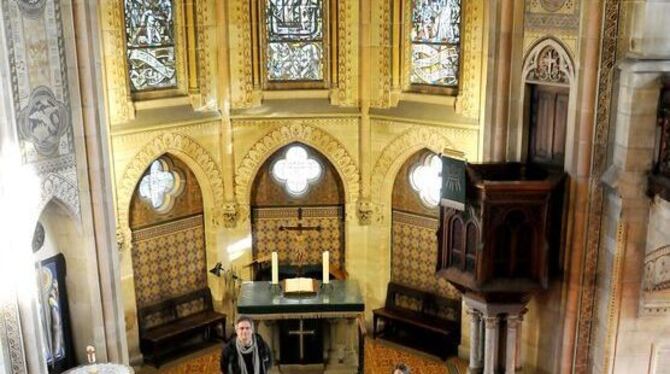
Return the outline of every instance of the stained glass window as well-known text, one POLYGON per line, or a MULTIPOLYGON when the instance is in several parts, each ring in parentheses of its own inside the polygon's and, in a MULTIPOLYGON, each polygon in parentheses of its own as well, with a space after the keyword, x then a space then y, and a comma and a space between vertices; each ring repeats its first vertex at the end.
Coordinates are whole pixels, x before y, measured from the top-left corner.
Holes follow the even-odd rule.
POLYGON ((168 163, 161 159, 157 159, 151 164, 149 171, 141 180, 139 186, 139 193, 142 198, 151 204, 152 208, 159 212, 165 212, 171 209, 173 201, 173 197, 179 194, 183 189, 183 183, 180 174, 170 169, 168 163))
POLYGON ((175 51, 173 5, 171 0, 125 0, 125 19, 126 41, 128 64, 128 70, 132 92, 144 91, 161 88, 176 87, 177 81, 175 63, 175 51))
POLYGON ((460 0, 413 0, 411 34, 411 65, 410 82, 414 84, 453 87, 458 87, 458 79, 460 48, 460 33, 461 11, 460 0))
POLYGON ((442 184, 442 179, 441 175, 442 169, 442 161, 439 156, 432 154, 422 158, 420 162, 411 169, 409 176, 410 184, 414 190, 418 193, 423 203, 430 207, 436 207, 440 201, 440 191, 442 184))
POLYGON ((323 14, 324 0, 266 0, 265 17, 266 42, 265 51, 266 78, 270 81, 316 81, 323 80, 324 30, 323 14))
POLYGON ((311 158, 304 147, 295 145, 289 148, 286 153, 285 157, 275 162, 271 170, 273 177, 279 182, 284 184, 287 192, 293 196, 303 196, 308 190, 310 185, 319 179, 322 173, 322 167, 315 159, 311 158))

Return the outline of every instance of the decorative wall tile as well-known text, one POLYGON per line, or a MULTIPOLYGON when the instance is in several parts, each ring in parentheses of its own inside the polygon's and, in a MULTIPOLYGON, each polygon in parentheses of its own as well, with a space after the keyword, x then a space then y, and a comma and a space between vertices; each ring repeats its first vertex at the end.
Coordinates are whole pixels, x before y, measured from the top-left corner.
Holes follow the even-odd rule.
POLYGON ((391 280, 420 290, 433 293, 445 297, 460 299, 460 294, 445 279, 436 277, 437 257, 437 237, 438 219, 394 210, 393 214, 392 237, 392 259, 391 280))
POLYGON ((205 246, 203 216, 198 215, 133 231, 133 246, 132 255, 136 296, 138 309, 149 305, 207 287, 205 246))
POLYGON ((256 208, 252 209, 252 223, 253 253, 255 259, 271 256, 271 252, 278 251, 279 263, 297 264, 296 247, 299 246, 305 249, 304 265, 316 265, 321 264, 323 251, 330 251, 330 264, 340 268, 344 268, 344 209, 338 205, 330 207, 314 207, 256 208), (296 227, 299 223, 306 227, 321 227, 321 231, 302 231, 302 239, 297 231, 280 230, 280 226, 289 227, 296 227), (302 219, 299 219, 298 209, 301 209, 302 219))

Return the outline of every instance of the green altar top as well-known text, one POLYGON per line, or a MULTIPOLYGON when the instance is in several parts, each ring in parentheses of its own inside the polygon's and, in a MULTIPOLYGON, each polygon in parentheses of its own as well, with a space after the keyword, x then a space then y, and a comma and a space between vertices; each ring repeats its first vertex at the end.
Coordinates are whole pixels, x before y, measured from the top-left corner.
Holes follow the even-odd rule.
POLYGON ((260 314, 301 313, 324 312, 364 312, 364 303, 357 282, 353 280, 331 280, 330 284, 320 288, 315 295, 285 296, 278 286, 271 286, 270 282, 265 281, 249 282, 242 283, 237 306, 238 313, 251 315, 260 314))

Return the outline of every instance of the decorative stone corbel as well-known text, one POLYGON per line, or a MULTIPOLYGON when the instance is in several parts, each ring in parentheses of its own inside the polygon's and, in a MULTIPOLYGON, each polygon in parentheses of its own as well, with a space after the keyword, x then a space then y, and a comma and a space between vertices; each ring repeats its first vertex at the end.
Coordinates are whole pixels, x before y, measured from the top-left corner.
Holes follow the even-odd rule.
POLYGON ((129 228, 125 229, 118 228, 116 232, 116 238, 118 250, 121 252, 124 251, 129 251, 132 247, 132 234, 129 228))
POLYGON ((233 202, 226 202, 222 208, 222 221, 224 227, 229 228, 234 228, 237 222, 239 213, 238 210, 237 203, 233 202))
POLYGON ((358 205, 358 211, 359 221, 361 225, 370 225, 372 221, 374 214, 373 204, 369 201, 359 200, 358 205))

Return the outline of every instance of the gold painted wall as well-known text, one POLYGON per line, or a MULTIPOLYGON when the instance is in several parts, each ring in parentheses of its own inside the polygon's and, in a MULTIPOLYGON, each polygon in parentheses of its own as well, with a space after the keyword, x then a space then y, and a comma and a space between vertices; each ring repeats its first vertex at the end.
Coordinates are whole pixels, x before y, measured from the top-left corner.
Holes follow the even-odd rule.
MULTIPOLYGON (((120 14, 113 1, 105 1, 103 6, 104 42, 107 97, 110 120, 110 141, 118 240, 120 245, 121 281, 131 362, 140 359, 137 339, 135 278, 131 255, 134 245, 130 229, 131 200, 138 181, 154 159, 167 152, 192 171, 202 193, 206 269, 221 261, 226 269, 233 268, 246 280, 251 275, 245 266, 253 260, 252 206, 261 204, 253 198, 254 182, 267 161, 281 148, 296 141, 317 150, 331 166, 332 180, 339 179, 337 204, 341 204, 343 211, 341 218, 328 218, 328 225, 337 225, 342 240, 340 252, 350 278, 358 280, 369 311, 383 304, 387 283, 391 279, 392 199, 393 183, 402 164, 420 149, 428 149, 439 154, 446 149, 463 152, 470 161, 477 161, 481 152, 480 114, 483 64, 486 55, 482 32, 484 25, 484 0, 464 0, 463 88, 457 97, 426 95, 395 96, 393 100, 379 101, 378 95, 393 96, 392 86, 384 92, 369 89, 385 74, 372 59, 370 67, 360 66, 360 52, 392 60, 392 54, 379 54, 376 29, 361 29, 360 23, 372 16, 375 25, 389 31, 393 23, 389 13, 379 17, 378 10, 389 2, 373 0, 367 11, 355 0, 337 0, 337 82, 328 92, 264 91, 254 84, 250 52, 252 27, 248 22, 247 1, 236 0, 228 2, 194 1, 197 10, 210 9, 203 21, 196 16, 196 26, 203 22, 208 27, 196 27, 195 42, 197 83, 201 99, 190 88, 188 95, 152 100, 138 100, 128 96, 126 77, 118 71, 124 63, 123 56, 115 52, 123 49, 120 14), (371 100, 375 103, 373 109, 360 103, 371 100)), ((222 279, 206 274, 217 308, 230 311, 230 300, 221 300, 226 285, 222 279)), ((398 66, 389 62, 388 69, 394 69, 398 66)), ((194 26, 186 20, 186 27, 194 26)))

